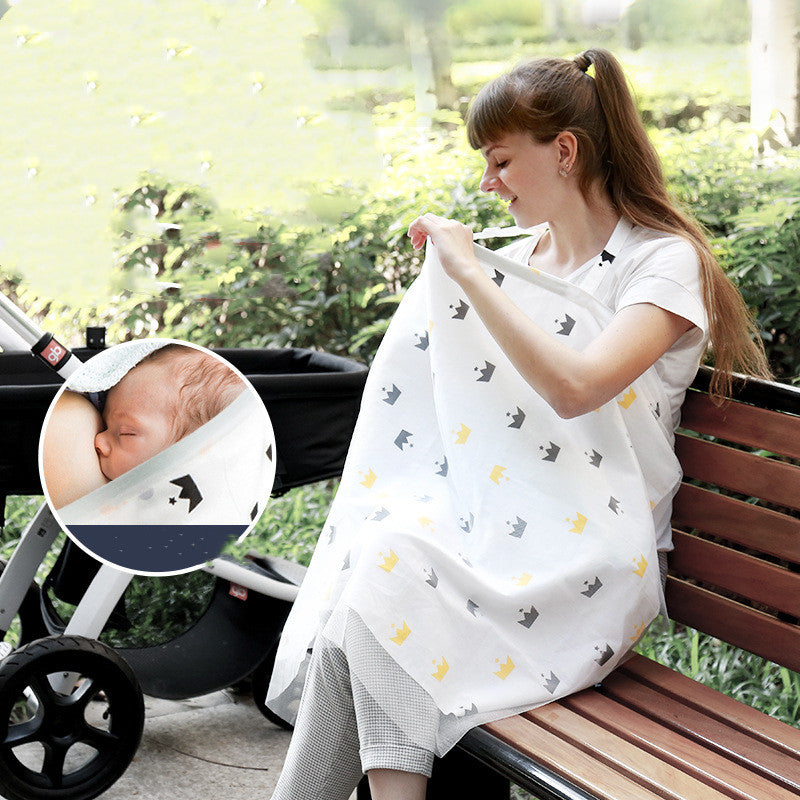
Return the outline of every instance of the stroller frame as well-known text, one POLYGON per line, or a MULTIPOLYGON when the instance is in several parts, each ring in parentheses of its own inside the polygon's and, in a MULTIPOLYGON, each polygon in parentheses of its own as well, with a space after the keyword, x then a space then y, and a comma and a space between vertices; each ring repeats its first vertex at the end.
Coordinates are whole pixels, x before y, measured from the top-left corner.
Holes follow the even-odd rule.
MULTIPOLYGON (((144 722, 142 691, 135 674, 159 648, 144 649, 147 657, 137 663, 126 664, 137 651, 119 651, 127 656, 123 660, 116 651, 94 642, 107 624, 134 575, 103 562, 87 586, 63 632, 49 638, 65 651, 62 662, 46 647, 48 639, 36 640, 13 651, 5 644, 0 663, 0 790, 11 800, 34 800, 41 797, 88 800, 103 792, 122 775, 136 751, 144 722), (36 678, 49 682, 53 692, 68 698, 81 693, 74 687, 78 674, 90 676, 82 680, 96 683, 112 700, 122 694, 121 713, 135 718, 121 738, 128 744, 107 763, 104 752, 96 770, 79 769, 77 779, 14 769, 12 777, 3 777, 6 755, 2 733, 9 725, 3 689, 16 686, 17 673, 35 673, 40 661, 43 666, 36 678), (102 681, 115 685, 104 671, 116 660, 114 678, 119 684, 124 674, 127 690, 109 690, 102 681), (17 658, 24 650, 31 648, 30 658, 17 658), (55 787, 42 784, 51 779, 60 785, 55 787), (101 654, 89 653, 90 645, 101 654)), ((276 630, 264 651, 259 658, 260 680, 268 680, 276 640, 301 583, 305 568, 282 559, 265 556, 248 565, 221 556, 198 568, 230 583, 232 596, 244 588, 277 603, 276 630)), ((40 566, 62 528, 45 501, 28 525, 0 576, 0 641, 22 608, 40 566)), ((66 380, 83 362, 49 334, 42 331, 6 298, 0 294, 0 344, 5 352, 27 350, 66 380)), ((273 493, 340 474, 345 453, 326 453, 326 464, 298 476, 281 467, 281 444, 274 418, 278 467, 273 493)), ((367 368, 340 358, 351 413, 342 424, 349 443, 367 368)), ((272 376, 247 376, 264 398, 263 390, 278 403, 296 401, 298 397, 272 376)), ((153 696, 175 698, 205 693, 192 691, 145 681, 143 688, 153 696)), ((253 351, 219 351, 224 356, 235 354, 248 362, 253 351)), ((301 384, 308 385, 313 376, 305 373, 297 378, 301 384)), ((40 714, 41 698, 37 698, 36 714, 40 714)), ((46 756, 42 772, 49 773, 46 756)), ((191 642, 198 647, 198 635, 191 642)), ((260 708, 272 720, 273 715, 260 708)))

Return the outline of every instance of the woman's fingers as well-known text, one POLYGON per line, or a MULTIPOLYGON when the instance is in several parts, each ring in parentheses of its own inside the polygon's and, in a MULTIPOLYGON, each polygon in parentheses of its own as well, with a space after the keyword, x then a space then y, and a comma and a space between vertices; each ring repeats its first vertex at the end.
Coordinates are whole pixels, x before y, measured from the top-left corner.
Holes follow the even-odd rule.
POLYGON ((411 239, 412 246, 416 249, 420 249, 424 245, 427 238, 431 233, 430 226, 431 220, 429 219, 432 215, 426 214, 415 219, 410 225, 408 231, 408 235, 411 239))
POLYGON ((429 236, 433 239, 436 233, 444 229, 449 225, 453 227, 464 227, 452 220, 431 213, 427 213, 415 219, 409 226, 408 235, 411 239, 412 246, 416 249, 420 249, 424 245, 426 240, 429 236))

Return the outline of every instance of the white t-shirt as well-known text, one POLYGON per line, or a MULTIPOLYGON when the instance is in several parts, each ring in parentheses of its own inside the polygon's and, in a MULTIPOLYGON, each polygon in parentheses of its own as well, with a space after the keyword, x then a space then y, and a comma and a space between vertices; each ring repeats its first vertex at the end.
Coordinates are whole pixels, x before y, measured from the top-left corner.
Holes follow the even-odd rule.
MULTIPOLYGON (((600 253, 568 275, 565 280, 583 288, 614 311, 639 303, 650 303, 676 314, 694 324, 655 364, 655 369, 663 384, 669 403, 673 429, 679 424, 680 408, 688 386, 694 378, 706 347, 708 322, 703 300, 699 260, 692 244, 677 235, 662 233, 634 225, 623 219, 618 224, 606 248, 613 254, 613 259, 600 262, 600 253)), ((499 252, 514 260, 527 264, 539 240, 547 229, 546 224, 532 229, 532 234, 501 248, 499 252)))

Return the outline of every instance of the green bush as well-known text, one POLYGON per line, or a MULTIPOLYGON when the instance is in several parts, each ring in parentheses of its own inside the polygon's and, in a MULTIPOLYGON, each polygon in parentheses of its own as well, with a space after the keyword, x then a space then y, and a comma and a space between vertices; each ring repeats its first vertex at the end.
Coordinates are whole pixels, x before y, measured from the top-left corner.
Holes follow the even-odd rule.
POLYGON ((771 365, 779 381, 794 382, 800 380, 800 236, 800 151, 795 149, 757 158, 753 156, 751 135, 742 127, 730 126, 711 133, 701 132, 691 136, 663 135, 657 142, 664 159, 666 173, 673 192, 707 227, 721 262, 742 292, 760 327, 771 365))
POLYGON ((44 327, 73 341, 88 323, 107 325, 109 343, 148 336, 173 336, 211 347, 226 346, 250 347, 289 346, 318 348, 370 361, 400 295, 420 268, 420 254, 414 253, 405 234, 410 221, 424 210, 434 210, 480 227, 498 222, 503 216, 502 204, 478 191, 479 159, 466 149, 457 114, 440 112, 439 126, 431 130, 414 127, 409 100, 380 110, 375 117, 384 135, 386 167, 381 185, 362 191, 360 204, 350 209, 348 200, 357 190, 344 185, 321 186, 314 203, 316 218, 277 221, 271 217, 218 208, 201 188, 179 184, 149 172, 118 199, 116 225, 119 241, 114 272, 117 291, 112 301, 100 307, 69 308, 19 287, 19 299, 44 327), (418 141, 409 141, 408 130, 417 131, 418 141))
MULTIPOLYGON (((415 216, 428 210, 458 219, 477 228, 511 222, 501 203, 478 189, 483 159, 467 147, 459 115, 441 111, 433 128, 416 127, 412 101, 406 100, 376 108, 374 114, 383 145, 386 166, 380 183, 368 188, 323 184, 315 202, 315 219, 281 220, 217 208, 203 190, 149 174, 118 200, 119 245, 116 269, 119 291, 113 302, 102 308, 67 309, 19 290, 22 301, 54 332, 73 335, 88 323, 108 325, 110 343, 150 335, 179 337, 209 346, 293 346, 318 348, 370 361, 401 294, 419 270, 422 254, 413 252, 404 233, 415 216)), ((800 374, 800 312, 797 221, 800 192, 800 150, 787 150, 775 155, 754 157, 751 136, 744 125, 722 124, 712 129, 683 133, 673 130, 652 130, 672 192, 707 228, 722 263, 742 291, 758 320, 776 377, 795 382, 800 374)))

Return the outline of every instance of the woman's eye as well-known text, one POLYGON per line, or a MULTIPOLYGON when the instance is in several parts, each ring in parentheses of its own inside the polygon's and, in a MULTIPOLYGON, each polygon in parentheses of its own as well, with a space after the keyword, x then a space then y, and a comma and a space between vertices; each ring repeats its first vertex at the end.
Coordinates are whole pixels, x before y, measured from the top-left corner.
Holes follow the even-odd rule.
POLYGON ((508 161, 504 161, 502 162, 498 162, 496 166, 498 169, 502 169, 506 167, 508 163, 508 161))

